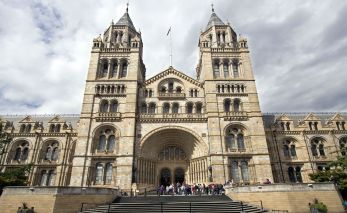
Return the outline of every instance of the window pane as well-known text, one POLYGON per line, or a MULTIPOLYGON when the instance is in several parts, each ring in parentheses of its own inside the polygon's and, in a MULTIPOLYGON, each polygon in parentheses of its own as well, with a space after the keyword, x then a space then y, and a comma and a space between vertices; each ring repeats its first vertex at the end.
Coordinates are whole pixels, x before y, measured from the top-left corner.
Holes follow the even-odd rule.
POLYGON ((248 163, 246 161, 242 161, 241 163, 241 167, 242 177, 244 182, 249 182, 249 178, 248 163))
POLYGON ((115 142, 115 136, 111 135, 109 138, 109 140, 107 146, 107 150, 110 151, 114 150, 115 142))
POLYGON ((237 144, 239 149, 245 149, 244 142, 244 138, 242 134, 238 134, 237 137, 237 144))
POLYGON ((105 150, 106 137, 103 135, 99 137, 99 141, 98 148, 99 151, 105 150))
POLYGON ((52 160, 57 160, 59 155, 59 152, 58 147, 56 147, 53 149, 52 160))
POLYGON ((234 182, 236 183, 240 182, 239 172, 238 163, 237 161, 232 161, 231 168, 231 173, 232 173, 231 175, 234 182))
POLYGON ((106 184, 110 184, 112 180, 112 169, 113 171, 112 166, 112 164, 108 163, 106 166, 106 181, 105 179, 106 184))

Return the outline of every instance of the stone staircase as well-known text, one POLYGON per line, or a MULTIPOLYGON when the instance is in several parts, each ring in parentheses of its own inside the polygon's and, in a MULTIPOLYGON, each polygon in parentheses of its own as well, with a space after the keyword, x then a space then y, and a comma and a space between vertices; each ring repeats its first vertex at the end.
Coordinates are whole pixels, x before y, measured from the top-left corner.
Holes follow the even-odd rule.
POLYGON ((192 196, 171 196, 173 195, 156 196, 148 195, 150 196, 130 197, 121 197, 117 198, 114 202, 108 205, 101 205, 93 209, 85 210, 81 213, 123 213, 127 212, 131 213, 168 212, 197 212, 234 213, 255 213, 268 212, 265 210, 263 210, 259 207, 254 206, 237 201, 233 201, 228 197, 224 195, 218 195, 210 196, 212 195, 192 196))

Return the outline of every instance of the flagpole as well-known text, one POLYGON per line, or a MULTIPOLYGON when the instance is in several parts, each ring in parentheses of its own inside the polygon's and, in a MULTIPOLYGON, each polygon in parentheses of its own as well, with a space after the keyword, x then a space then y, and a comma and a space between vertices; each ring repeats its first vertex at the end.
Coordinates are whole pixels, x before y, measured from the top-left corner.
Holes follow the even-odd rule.
MULTIPOLYGON (((171 36, 172 32, 170 30, 170 66, 172 66, 172 34, 171 36)), ((170 28, 171 30, 171 27, 170 28)))

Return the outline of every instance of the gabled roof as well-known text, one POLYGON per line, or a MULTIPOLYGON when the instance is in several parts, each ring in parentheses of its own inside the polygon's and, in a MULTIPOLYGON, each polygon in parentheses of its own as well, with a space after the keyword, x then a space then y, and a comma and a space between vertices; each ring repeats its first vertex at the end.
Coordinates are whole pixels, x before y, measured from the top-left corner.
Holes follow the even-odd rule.
POLYGON ((118 21, 115 25, 118 26, 116 25, 121 26, 129 26, 127 27, 131 28, 136 31, 136 30, 130 17, 128 13, 128 11, 125 12, 125 13, 118 21))
POLYGON ((339 113, 337 113, 329 120, 334 121, 341 121, 345 120, 344 117, 339 113))
POLYGON ((309 113, 305 118, 304 120, 307 121, 317 121, 322 119, 319 118, 315 115, 313 113, 309 113))
POLYGON ((29 114, 28 116, 27 116, 23 119, 18 122, 20 123, 35 123, 36 121, 35 122, 29 114))
POLYGON ((157 81, 164 78, 170 74, 173 74, 180 78, 185 80, 193 84, 202 88, 202 84, 198 81, 190 77, 179 71, 175 69, 171 66, 169 68, 160 73, 145 81, 145 85, 151 84, 152 82, 157 81))
POLYGON ((213 11, 210 18, 206 28, 206 30, 213 26, 221 26, 225 25, 222 20, 218 17, 214 11, 213 11))
POLYGON ((290 121, 293 119, 289 118, 286 114, 282 114, 275 120, 278 121, 290 121))

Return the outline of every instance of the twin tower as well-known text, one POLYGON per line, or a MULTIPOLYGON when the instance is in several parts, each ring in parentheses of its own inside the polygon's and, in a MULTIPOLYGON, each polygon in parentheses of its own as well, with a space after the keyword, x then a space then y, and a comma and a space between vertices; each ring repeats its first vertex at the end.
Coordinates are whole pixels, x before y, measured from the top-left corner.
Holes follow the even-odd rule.
POLYGON ((70 185, 79 186, 119 187, 126 191, 133 187, 148 188, 180 182, 189 184, 200 183, 224 183, 229 180, 235 183, 246 184, 262 182, 267 178, 272 179, 272 173, 260 107, 246 39, 238 37, 230 25, 223 22, 213 10, 204 32, 200 34, 198 43, 200 54, 195 79, 171 67, 146 80, 146 68, 143 61, 143 45, 140 32, 136 30, 127 10, 117 23, 111 23, 102 36, 94 39, 78 129, 78 138, 73 160, 70 185))

